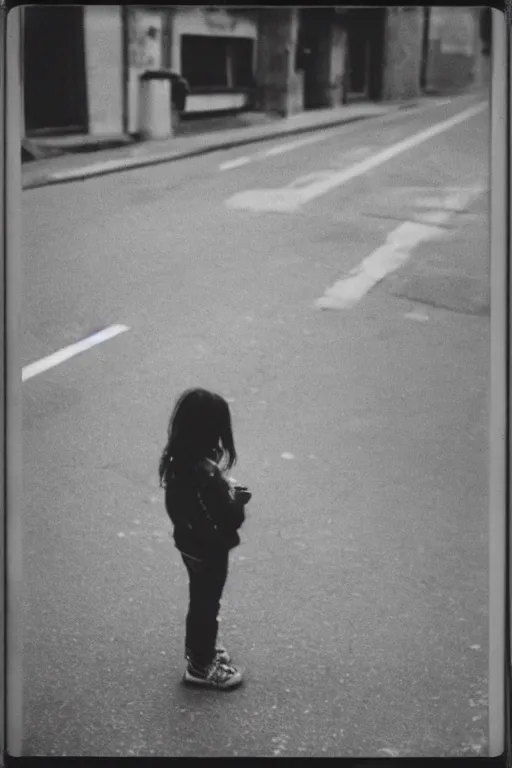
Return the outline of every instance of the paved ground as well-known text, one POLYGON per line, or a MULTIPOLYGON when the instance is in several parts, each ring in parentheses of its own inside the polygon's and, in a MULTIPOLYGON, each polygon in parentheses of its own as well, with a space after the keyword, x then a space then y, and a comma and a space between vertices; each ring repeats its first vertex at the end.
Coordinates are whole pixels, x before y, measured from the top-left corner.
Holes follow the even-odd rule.
POLYGON ((476 116, 350 178, 353 166, 472 105, 468 98, 424 112, 323 133, 319 140, 283 150, 283 140, 79 183, 24 192, 24 366, 111 324, 124 322, 131 330, 23 384, 24 428, 25 695, 24 754, 210 756, 449 756, 487 753, 487 559, 488 209, 488 112, 476 116), (172 544, 155 473, 173 400, 182 388, 196 384, 212 387, 231 399, 240 461, 234 476, 251 486, 254 495, 241 546, 233 555, 222 615, 223 639, 248 672, 246 686, 229 694, 185 690, 180 684, 187 587, 183 568, 172 544), (347 310, 319 311, 314 301, 380 246, 402 222, 422 219, 448 188, 468 190, 480 185, 485 190, 420 242, 400 268, 347 310), (334 173, 347 179, 288 213, 229 207, 228 202, 241 192, 273 188, 310 190, 334 173))

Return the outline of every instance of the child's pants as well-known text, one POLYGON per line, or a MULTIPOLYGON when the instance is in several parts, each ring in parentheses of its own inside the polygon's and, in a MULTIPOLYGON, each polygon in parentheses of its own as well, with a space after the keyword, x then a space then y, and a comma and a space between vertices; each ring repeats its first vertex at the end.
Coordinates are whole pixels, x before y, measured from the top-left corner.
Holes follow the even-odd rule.
POLYGON ((216 642, 218 630, 218 618, 221 597, 227 577, 228 569, 228 554, 218 559, 212 560, 197 560, 183 554, 181 554, 189 575, 189 608, 186 620, 186 650, 193 664, 200 667, 207 667, 214 659, 216 642))

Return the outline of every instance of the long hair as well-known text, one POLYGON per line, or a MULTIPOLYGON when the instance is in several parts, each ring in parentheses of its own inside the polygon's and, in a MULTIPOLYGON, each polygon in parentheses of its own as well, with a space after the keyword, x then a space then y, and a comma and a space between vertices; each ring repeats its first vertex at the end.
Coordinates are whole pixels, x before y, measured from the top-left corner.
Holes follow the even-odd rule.
POLYGON ((160 486, 164 486, 171 475, 188 474, 196 463, 207 458, 223 462, 225 469, 231 469, 237 459, 232 431, 231 416, 228 403, 219 395, 200 388, 186 390, 178 399, 169 422, 168 431, 168 440, 161 457, 159 467, 160 486))

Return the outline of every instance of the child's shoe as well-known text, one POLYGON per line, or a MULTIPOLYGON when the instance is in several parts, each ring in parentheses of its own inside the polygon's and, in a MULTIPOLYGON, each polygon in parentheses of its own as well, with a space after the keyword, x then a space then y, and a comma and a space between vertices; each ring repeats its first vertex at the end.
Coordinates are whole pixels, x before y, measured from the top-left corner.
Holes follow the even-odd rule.
POLYGON ((188 684, 218 689, 231 689, 241 684, 243 678, 242 671, 228 664, 224 664, 216 658, 211 665, 205 669, 198 668, 189 663, 185 672, 184 678, 184 682, 188 684))
POLYGON ((218 644, 215 650, 216 658, 219 662, 223 664, 230 665, 232 660, 230 655, 226 648, 222 644, 218 644))
MULTIPOLYGON (((231 664, 232 658, 226 648, 222 645, 218 644, 215 650, 215 657, 219 662, 227 665, 231 664)), ((188 664, 193 664, 191 655, 186 649, 185 654, 185 659, 188 664)))

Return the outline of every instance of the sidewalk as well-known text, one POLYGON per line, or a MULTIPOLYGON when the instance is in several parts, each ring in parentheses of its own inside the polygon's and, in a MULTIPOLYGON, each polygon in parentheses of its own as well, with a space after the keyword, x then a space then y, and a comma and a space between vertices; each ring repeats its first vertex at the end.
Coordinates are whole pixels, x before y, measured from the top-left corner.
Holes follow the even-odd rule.
POLYGON ((259 113, 248 113, 238 116, 238 122, 244 126, 221 130, 221 117, 217 127, 207 132, 193 135, 194 128, 193 123, 183 125, 179 135, 164 141, 134 143, 124 146, 77 154, 72 153, 30 162, 22 165, 22 188, 27 189, 79 180, 135 168, 153 165, 245 145, 255 142, 279 138, 381 116, 418 105, 432 103, 437 100, 421 98, 406 102, 378 104, 357 104, 331 109, 317 110, 298 114, 288 118, 279 118, 259 113))

